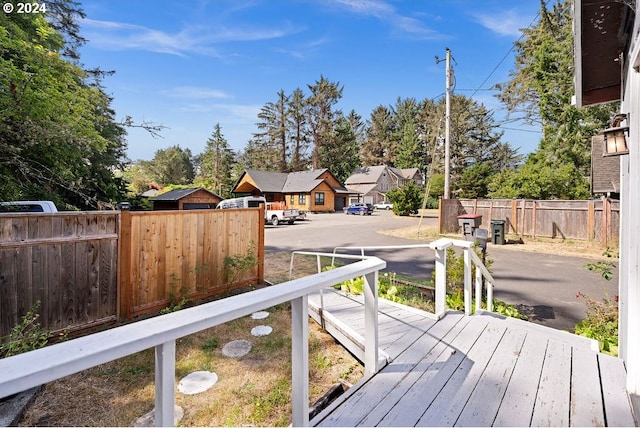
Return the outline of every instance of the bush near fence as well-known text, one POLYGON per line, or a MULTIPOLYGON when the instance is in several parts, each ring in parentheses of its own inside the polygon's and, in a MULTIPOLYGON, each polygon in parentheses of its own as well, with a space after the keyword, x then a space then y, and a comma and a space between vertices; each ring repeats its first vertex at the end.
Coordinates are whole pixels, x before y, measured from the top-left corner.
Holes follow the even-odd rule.
POLYGON ((455 234, 460 233, 457 216, 465 214, 482 214, 482 228, 490 230, 492 220, 505 220, 505 232, 524 237, 544 237, 564 239, 575 239, 599 242, 602 247, 618 247, 620 220, 619 201, 606 198, 596 200, 554 200, 456 199, 440 200, 439 209, 439 230, 441 234, 455 234))
POLYGON ((43 327, 69 331, 82 330, 159 311, 170 303, 170 294, 177 292, 189 299, 205 299, 249 285, 262 284, 264 277, 264 217, 260 209, 231 210, 158 211, 150 212, 61 212, 54 214, 13 214, 0 216, 0 337, 5 337, 37 301, 41 301, 39 321, 43 327), (243 256, 253 252, 258 263, 242 271, 230 272, 225 263, 226 257, 243 256))

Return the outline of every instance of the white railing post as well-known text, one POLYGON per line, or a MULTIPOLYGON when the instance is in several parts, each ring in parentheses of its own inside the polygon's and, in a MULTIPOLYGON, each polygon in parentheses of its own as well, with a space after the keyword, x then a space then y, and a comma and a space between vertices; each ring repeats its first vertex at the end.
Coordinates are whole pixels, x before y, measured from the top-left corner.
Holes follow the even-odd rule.
POLYGON ((436 274, 435 285, 435 315, 440 317, 445 313, 446 299, 446 249, 442 248, 435 248, 435 270, 436 274))
POLYGON ((487 281, 487 311, 492 312, 493 312, 493 285, 491 282, 487 281))
POLYGON ((482 289, 483 277, 482 272, 479 266, 476 266, 475 281, 475 285, 476 307, 476 311, 478 311, 482 309, 481 303, 482 299, 482 289))
POLYGON ((160 427, 171 426, 175 425, 174 417, 175 395, 174 389, 175 387, 175 340, 160 344, 155 347, 155 412, 154 410, 155 425, 160 427))
MULTIPOLYGON (((472 295, 472 268, 471 263, 470 248, 463 248, 464 276, 463 280, 464 286, 464 306, 466 316, 471 314, 473 296, 472 295)), ((476 300, 478 297, 476 294, 476 300)))
POLYGON ((378 288, 378 272, 376 271, 369 274, 365 275, 364 297, 365 341, 365 356, 364 361, 366 374, 375 374, 378 370, 378 298, 377 294, 378 288))
POLYGON ((292 312, 292 424, 294 427, 299 426, 309 426, 309 400, 308 381, 309 377, 308 360, 308 299, 307 295, 291 300, 292 312))

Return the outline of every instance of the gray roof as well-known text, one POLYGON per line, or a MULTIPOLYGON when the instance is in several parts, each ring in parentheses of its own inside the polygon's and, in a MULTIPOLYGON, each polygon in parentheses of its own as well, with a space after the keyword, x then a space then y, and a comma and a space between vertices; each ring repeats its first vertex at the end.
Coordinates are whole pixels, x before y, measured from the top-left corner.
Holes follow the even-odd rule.
POLYGON ((288 177, 287 173, 272 172, 255 170, 246 170, 245 173, 250 176, 261 192, 273 193, 274 192, 281 192, 286 182, 288 177))
POLYGON ((316 169, 316 170, 293 172, 288 174, 287 180, 282 188, 282 192, 285 193, 310 192, 324 181, 317 178, 327 171, 327 169, 316 169))
POLYGON ((209 193, 217 198, 221 199, 219 196, 208 190, 199 186, 198 188, 192 188, 178 189, 172 190, 162 194, 150 199, 152 201, 176 201, 185 197, 199 190, 203 190, 209 193))
POLYGON ((346 179, 345 184, 347 185, 361 184, 370 183, 377 183, 379 179, 382 174, 388 167, 384 165, 379 165, 377 166, 370 166, 358 168, 353 172, 351 176, 346 179))

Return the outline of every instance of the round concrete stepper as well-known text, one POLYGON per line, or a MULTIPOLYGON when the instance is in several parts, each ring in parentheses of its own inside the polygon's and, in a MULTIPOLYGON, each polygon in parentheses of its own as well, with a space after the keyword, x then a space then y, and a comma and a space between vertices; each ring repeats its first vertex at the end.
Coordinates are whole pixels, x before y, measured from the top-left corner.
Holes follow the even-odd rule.
POLYGON ((269 316, 269 312, 264 311, 260 311, 252 314, 252 319, 257 320, 259 320, 267 318, 269 316))
POLYGON ((251 333, 252 335, 257 337, 270 335, 273 330, 272 327, 268 326, 260 325, 262 326, 257 326, 253 328, 252 327, 251 333))
POLYGON ((178 390, 182 393, 188 395, 194 395, 205 391, 213 387, 218 380, 218 376, 214 373, 206 371, 197 371, 188 375, 181 380, 178 385, 178 390))
POLYGON ((241 339, 242 340, 236 340, 228 343, 222 348, 222 352, 225 356, 233 358, 239 358, 244 356, 250 352, 252 348, 252 344, 250 341, 241 339))

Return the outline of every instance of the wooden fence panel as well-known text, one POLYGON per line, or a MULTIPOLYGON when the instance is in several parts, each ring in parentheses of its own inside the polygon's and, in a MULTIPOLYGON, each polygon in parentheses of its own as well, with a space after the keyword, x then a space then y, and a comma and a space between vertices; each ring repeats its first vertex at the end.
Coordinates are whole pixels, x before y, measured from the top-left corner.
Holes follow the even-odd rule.
POLYGON ((122 237, 120 245, 120 259, 130 261, 121 265, 120 280, 120 315, 127 318, 158 310, 171 303, 171 296, 183 296, 189 299, 207 298, 251 284, 257 284, 263 282, 264 242, 264 218, 261 209, 244 209, 240 210, 207 210, 122 212, 122 237), (245 257, 251 252, 259 263, 244 272, 233 271, 225 261, 227 257, 245 257))
POLYGON ((467 199, 455 200, 442 200, 440 207, 440 234, 461 233, 456 217, 462 214, 482 214, 482 228, 491 229, 490 220, 494 219, 505 220, 505 232, 521 236, 558 238, 563 239, 595 240, 601 243, 601 247, 617 246, 620 218, 618 201, 603 198, 599 200, 579 201, 549 200, 545 201, 523 200, 471 200, 467 199))
POLYGON ((7 335, 36 302, 40 301, 40 322, 43 327, 57 330, 78 328, 116 320, 117 265, 118 215, 113 212, 66 212, 54 214, 13 214, 0 216, 0 337, 7 335))

